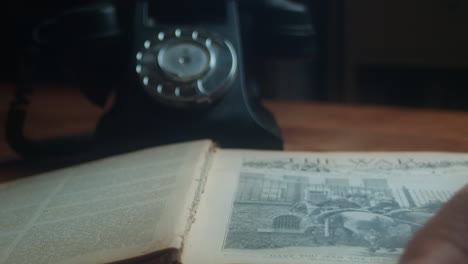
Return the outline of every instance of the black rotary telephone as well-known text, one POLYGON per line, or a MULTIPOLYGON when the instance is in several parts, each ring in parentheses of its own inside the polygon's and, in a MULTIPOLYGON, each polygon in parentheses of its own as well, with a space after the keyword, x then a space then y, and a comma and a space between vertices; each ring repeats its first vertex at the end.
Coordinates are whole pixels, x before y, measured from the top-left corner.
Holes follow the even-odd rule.
POLYGON ((113 105, 101 118, 94 132, 83 136, 69 136, 41 141, 28 140, 23 134, 23 127, 26 114, 27 96, 31 89, 28 66, 34 64, 34 56, 23 55, 22 66, 15 100, 11 104, 6 129, 7 140, 16 151, 25 156, 48 155, 60 155, 93 149, 109 154, 155 145, 210 137, 222 147, 282 149, 282 141, 280 132, 272 115, 260 105, 253 70, 256 64, 253 54, 287 52, 300 56, 307 52, 313 32, 306 4, 288 0, 257 1, 186 1, 181 0, 167 1, 139 0, 135 1, 104 1, 72 9, 35 27, 32 36, 32 46, 27 46, 27 51, 51 52, 60 57, 65 65, 77 74, 83 94, 96 105, 103 106, 113 92, 113 105))

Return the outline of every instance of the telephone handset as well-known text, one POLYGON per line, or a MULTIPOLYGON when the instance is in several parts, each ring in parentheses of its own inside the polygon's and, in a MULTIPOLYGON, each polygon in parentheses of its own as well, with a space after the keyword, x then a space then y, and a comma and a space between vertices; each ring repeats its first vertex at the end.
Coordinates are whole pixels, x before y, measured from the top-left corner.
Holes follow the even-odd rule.
MULTIPOLYGON (((210 138, 223 147, 281 149, 282 145, 281 135, 272 115, 260 105, 255 81, 250 73, 245 71, 244 62, 251 63, 243 54, 243 49, 251 53, 254 45, 248 44, 248 39, 241 41, 241 30, 239 5, 246 9, 265 12, 266 3, 272 3, 267 8, 283 11, 285 6, 296 7, 301 4, 289 0, 261 1, 189 1, 185 0, 169 1, 138 0, 128 1, 102 2, 70 11, 37 27, 34 33, 35 43, 42 47, 51 47, 64 53, 64 60, 80 77, 82 93, 94 103, 103 106, 113 89, 115 95, 112 107, 101 118, 94 132, 87 138, 70 137, 49 142, 36 142, 21 136, 26 112, 22 109, 26 101, 18 99, 12 103, 7 123, 7 140, 16 151, 26 156, 67 154, 79 151, 100 149, 106 155, 154 145, 205 138, 210 138)), ((304 9, 286 9, 285 13, 297 12, 298 16, 308 16, 304 9)), ((305 35, 297 35, 297 27, 292 25, 294 29, 292 42, 297 41, 297 36, 307 38, 309 33, 306 27, 305 35)), ((24 83, 18 85, 19 90, 29 91, 31 87, 24 83)), ((292 26, 286 23, 282 29, 292 26)))

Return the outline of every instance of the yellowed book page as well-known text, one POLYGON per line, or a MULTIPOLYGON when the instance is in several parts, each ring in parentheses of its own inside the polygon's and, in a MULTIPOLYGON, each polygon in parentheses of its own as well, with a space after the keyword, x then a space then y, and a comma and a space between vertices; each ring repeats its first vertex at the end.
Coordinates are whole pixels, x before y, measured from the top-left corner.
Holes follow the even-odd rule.
POLYGON ((33 177, 8 184, 0 185, 0 263, 10 264, 39 263, 103 263, 145 254, 162 248, 171 247, 180 248, 187 223, 187 218, 198 184, 200 174, 207 154, 211 145, 211 141, 197 141, 154 148, 117 156, 33 177))
POLYGON ((410 237, 459 189, 468 182, 468 154, 430 153, 303 153, 220 150, 215 158, 195 222, 184 246, 182 260, 184 264, 267 263, 396 263, 410 237))

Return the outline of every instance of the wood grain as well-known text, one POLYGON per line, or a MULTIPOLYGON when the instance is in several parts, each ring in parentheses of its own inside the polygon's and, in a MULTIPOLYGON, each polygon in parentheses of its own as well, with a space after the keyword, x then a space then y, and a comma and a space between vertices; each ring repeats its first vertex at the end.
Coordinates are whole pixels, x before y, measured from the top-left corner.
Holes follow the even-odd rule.
MULTIPOLYGON (((93 130, 102 112, 102 110, 88 101, 80 94, 78 89, 74 87, 47 86, 45 87, 37 87, 31 97, 31 103, 28 109, 25 131, 26 136, 35 139, 41 139, 55 136, 75 134, 93 130)), ((0 132, 0 162, 10 160, 16 160, 20 157, 10 149, 5 140, 3 127, 5 122, 8 105, 13 96, 13 85, 0 85, 0 121, 2 128, 0 132)))
MULTIPOLYGON (((286 150, 322 151, 443 151, 468 152, 468 112, 461 112, 368 106, 325 104, 296 102, 264 101, 265 106, 273 112, 281 128, 284 138, 286 150)), ((45 138, 53 136, 66 135, 93 130, 103 110, 86 101, 76 88, 50 87, 39 87, 33 96, 26 127, 26 135, 32 138, 45 138)), ((44 171, 53 167, 54 160, 48 162, 29 160, 23 160, 9 148, 4 138, 3 128, 0 133, 0 181, 44 171)), ((8 103, 11 99, 13 87, 9 85, 1 85, 0 90, 0 124, 4 124, 8 103)))
POLYGON ((318 104, 267 101, 265 105, 273 112, 281 128, 285 141, 285 149, 290 150, 327 151, 443 151, 468 152, 468 112, 463 112, 428 110, 370 106, 318 104))

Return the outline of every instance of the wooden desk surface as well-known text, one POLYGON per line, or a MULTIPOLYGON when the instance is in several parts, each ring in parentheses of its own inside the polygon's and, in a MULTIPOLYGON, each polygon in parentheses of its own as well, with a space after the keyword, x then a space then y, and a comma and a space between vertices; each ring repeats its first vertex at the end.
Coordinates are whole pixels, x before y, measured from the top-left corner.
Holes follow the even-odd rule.
MULTIPOLYGON (((386 107, 288 102, 267 101, 264 103, 275 115, 283 133, 286 150, 327 151, 445 151, 468 152, 468 112, 461 112, 430 110, 422 110, 386 107)), ((76 89, 56 87, 38 87, 29 110, 26 128, 26 135, 35 138, 40 138, 88 131, 92 131, 102 111, 83 98, 76 89)), ((8 178, 26 175, 47 169, 47 165, 34 164, 34 161, 25 161, 20 159, 8 146, 4 138, 3 128, 0 133, 0 181, 8 178)), ((7 107, 12 95, 12 86, 3 85, 0 89, 0 125, 4 124, 7 107)))

